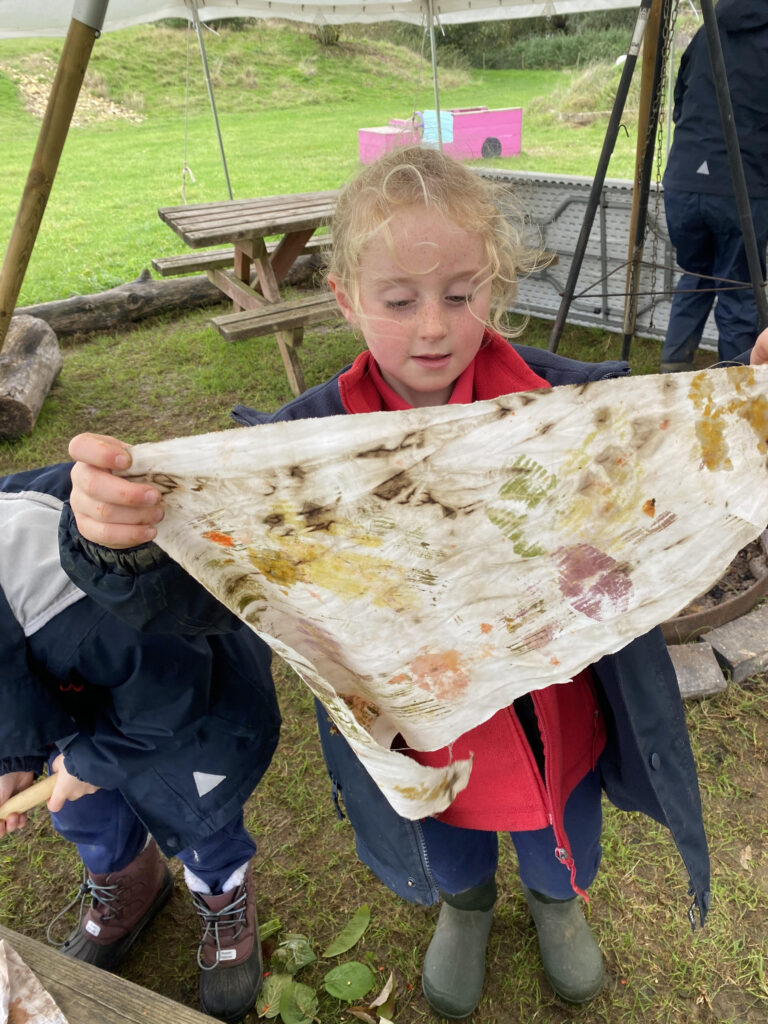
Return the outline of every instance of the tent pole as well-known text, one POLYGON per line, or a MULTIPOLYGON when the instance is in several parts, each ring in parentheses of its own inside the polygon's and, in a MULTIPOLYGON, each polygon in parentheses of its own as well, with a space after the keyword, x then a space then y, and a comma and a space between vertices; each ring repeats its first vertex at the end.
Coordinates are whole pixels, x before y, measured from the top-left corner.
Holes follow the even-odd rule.
POLYGON ((664 56, 664 42, 672 22, 672 5, 676 0, 653 0, 644 40, 635 171, 631 217, 621 359, 628 360, 636 323, 640 274, 643 254, 651 176, 656 148, 660 111, 660 102, 665 69, 664 56))
POLYGON ((427 0, 432 71, 436 112, 437 130, 438 147, 441 152, 443 149, 443 145, 441 125, 441 117, 437 68, 436 47, 436 43, 434 29, 434 17, 432 0, 427 0))
POLYGON ((68 32, 62 50, 29 172, 0 273, 0 346, 4 340, 12 317, 43 216, 95 40, 101 32, 109 0, 76 0, 68 32))
POLYGON ((194 24, 198 40, 206 84, 217 135, 220 153, 225 177, 229 199, 233 198, 228 169, 213 90, 199 16, 197 0, 189 0, 194 24))
POLYGON ((556 352, 586 250, 595 214, 599 206, 607 169, 616 141, 625 104, 644 34, 652 0, 642 0, 619 84, 597 168, 591 189, 584 218, 558 311, 548 342, 548 350, 556 352))
POLYGON ((751 282, 758 313, 758 330, 762 331, 768 324, 768 302, 762 280, 762 272, 740 149, 715 11, 712 0, 701 0, 701 10, 721 123, 725 141, 733 191, 743 239, 751 282))

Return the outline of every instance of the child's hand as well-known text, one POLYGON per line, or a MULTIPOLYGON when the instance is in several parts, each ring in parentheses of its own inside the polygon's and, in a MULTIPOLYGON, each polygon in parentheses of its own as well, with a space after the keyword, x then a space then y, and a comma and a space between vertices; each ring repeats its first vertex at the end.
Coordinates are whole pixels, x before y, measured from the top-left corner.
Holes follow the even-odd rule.
POLYGON ((765 328, 758 337, 752 350, 750 356, 750 365, 763 365, 768 363, 768 328, 765 328))
POLYGON ((153 540, 156 535, 155 524, 162 519, 161 495, 158 489, 144 484, 132 482, 113 475, 113 471, 126 469, 131 465, 130 447, 113 437, 84 433, 73 438, 69 446, 69 454, 77 462, 72 471, 71 506, 80 532, 87 540, 112 548, 128 548, 153 540))
POLYGON ((71 775, 66 768, 63 754, 58 754, 52 764, 52 769, 56 776, 56 783, 53 793, 47 802, 48 809, 52 812, 57 812, 61 810, 65 802, 77 800, 83 796, 97 792, 100 787, 84 782, 71 775))
MULTIPOLYGON (((16 794, 29 787, 34 782, 34 773, 20 771, 0 775, 0 805, 16 794)), ((17 814, 10 814, 6 819, 0 819, 0 837, 24 826, 27 821, 27 813, 17 814)))

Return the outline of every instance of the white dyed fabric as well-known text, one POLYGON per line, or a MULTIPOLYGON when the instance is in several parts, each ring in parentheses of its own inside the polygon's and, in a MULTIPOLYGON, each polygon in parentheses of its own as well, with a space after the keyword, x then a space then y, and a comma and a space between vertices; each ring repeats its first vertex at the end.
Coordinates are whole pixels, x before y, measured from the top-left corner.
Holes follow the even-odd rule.
POLYGON ((521 394, 465 405, 288 422, 136 446, 131 474, 153 482, 164 490, 166 512, 157 542, 289 662, 320 700, 396 810, 411 819, 440 812, 466 784, 472 763, 456 762, 444 769, 424 768, 389 746, 399 732, 415 750, 439 749, 530 690, 567 681, 580 670, 670 617, 721 577, 737 552, 761 533, 768 519, 768 368, 735 367, 694 373, 626 378, 521 394))
POLYGON ((40 983, 34 974, 11 945, 6 940, 0 940, 0 1024, 67 1024, 66 1019, 53 999, 40 983))

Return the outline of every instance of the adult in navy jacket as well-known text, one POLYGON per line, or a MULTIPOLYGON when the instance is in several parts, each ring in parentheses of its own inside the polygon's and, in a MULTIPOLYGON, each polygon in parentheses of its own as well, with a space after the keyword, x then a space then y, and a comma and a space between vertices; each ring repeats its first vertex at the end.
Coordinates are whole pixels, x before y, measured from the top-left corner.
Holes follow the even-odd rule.
MULTIPOLYGON (((251 867, 255 843, 244 827, 242 809, 269 764, 278 739, 280 718, 271 676, 269 648, 247 627, 221 635, 160 636, 137 632, 88 597, 70 581, 60 566, 57 529, 62 507, 70 491, 70 463, 0 478, 0 802, 29 785, 47 762, 58 782, 49 803, 55 828, 77 846, 85 866, 79 923, 62 948, 66 954, 112 970, 171 895, 172 877, 158 849, 183 861, 186 880, 203 921, 201 1003, 206 1011, 227 1020, 238 1020, 254 1005, 262 975, 251 867)), ((16 814, 0 825, 0 835, 25 823, 16 814)))
MULTIPOLYGON (((710 903, 709 864, 697 779, 676 678, 660 630, 656 629, 594 665, 608 732, 607 743, 598 764, 608 798, 621 809, 641 811, 670 828, 689 875, 690 919, 704 921, 710 903)), ((71 508, 64 506, 60 534, 62 564, 78 585, 138 629, 189 633, 235 627, 237 619, 200 586, 190 585, 189 577, 153 543, 117 550, 93 543, 80 535, 71 508)), ((406 820, 395 813, 344 739, 318 705, 320 736, 335 799, 340 796, 355 830, 358 855, 390 889, 409 900, 426 904, 438 901, 438 890, 428 864, 419 822, 406 820)), ((530 368, 553 385, 579 383, 628 374, 626 362, 582 363, 530 347, 514 345, 530 368)), ((304 393, 270 416, 239 405, 233 415, 241 425, 344 414, 337 381, 347 368, 325 383, 304 393)))
MULTIPOLYGON (((677 251, 677 262, 684 272, 675 289, 661 359, 662 372, 689 371, 707 319, 716 299, 714 315, 718 331, 718 352, 720 360, 732 360, 752 345, 759 329, 757 305, 752 290, 708 52, 706 34, 701 27, 682 56, 675 89, 673 116, 675 130, 663 180, 666 217, 670 238, 677 251)), ((762 271, 765 279, 765 254, 768 235, 768 97, 764 79, 768 58, 768 4, 763 0, 720 0, 715 10, 762 271)))

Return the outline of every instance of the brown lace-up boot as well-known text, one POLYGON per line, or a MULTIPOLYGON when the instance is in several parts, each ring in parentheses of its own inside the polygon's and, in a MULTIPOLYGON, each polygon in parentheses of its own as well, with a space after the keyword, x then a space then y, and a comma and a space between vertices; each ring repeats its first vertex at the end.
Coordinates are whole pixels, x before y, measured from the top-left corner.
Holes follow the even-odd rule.
POLYGON ((77 927, 60 948, 65 955, 111 971, 123 960, 136 940, 170 898, 173 886, 173 879, 155 843, 152 839, 142 852, 123 869, 106 874, 97 874, 84 870, 84 878, 77 896, 62 913, 63 914, 80 899, 80 919, 77 927), (88 896, 92 900, 89 909, 83 913, 88 896))
POLYGON ((227 1022, 239 1021, 253 1008, 262 983, 262 961, 253 889, 252 868, 248 863, 242 883, 220 895, 192 891, 192 896, 203 924, 203 933, 198 952, 198 963, 201 969, 200 984, 200 1003, 204 1012, 227 1022))

